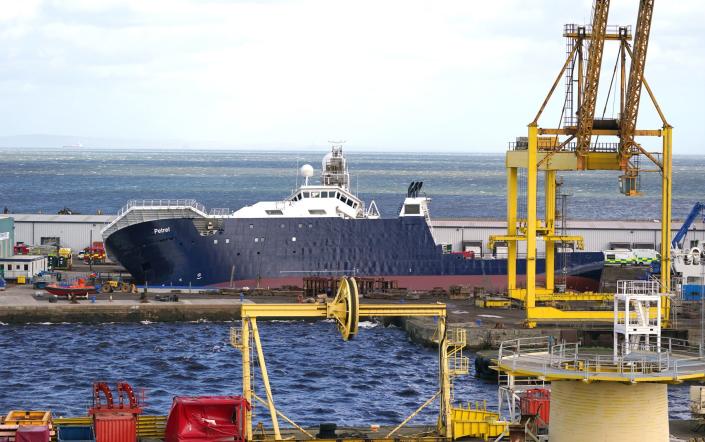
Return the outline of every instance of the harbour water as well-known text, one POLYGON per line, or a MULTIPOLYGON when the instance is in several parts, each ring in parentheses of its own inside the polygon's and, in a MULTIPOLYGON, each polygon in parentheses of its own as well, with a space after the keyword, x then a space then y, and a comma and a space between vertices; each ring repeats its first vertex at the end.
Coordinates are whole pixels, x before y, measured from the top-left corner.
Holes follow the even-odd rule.
MULTIPOLYGON (((118 324, 90 325, 70 324, 13 326, 0 327, 0 345, 4 357, 0 369, 3 385, 0 389, 0 410, 50 408, 58 415, 84 415, 91 398, 91 382, 98 380, 126 380, 136 387, 146 387, 147 413, 167 414, 174 395, 208 395, 241 394, 241 354, 228 343, 229 323, 154 324, 118 324)), ((359 335, 352 341, 343 342, 333 322, 261 322, 259 326, 275 399, 283 412, 302 424, 311 425, 324 421, 361 425, 373 423, 392 424, 399 422, 437 391, 437 353, 434 349, 421 347, 407 340, 405 331, 368 322, 362 322, 359 335)), ((487 400, 490 405, 496 403, 496 386, 465 376, 456 383, 455 397, 470 400, 487 400)), ((419 415, 419 422, 432 423, 435 417, 430 408, 419 415)), ((256 390, 260 396, 265 397, 257 369, 256 390)), ((259 407, 260 419, 267 419, 267 408, 259 407)))
MULTIPOLYGON (((174 395, 212 395, 239 394, 241 390, 240 353, 228 344, 229 323, 149 324, 39 324, 19 326, 0 326, 0 380, 0 410, 21 409, 52 409, 55 415, 64 416, 84 415, 91 401, 91 382, 105 379, 112 384, 119 380, 126 380, 134 386, 146 389, 146 413, 167 414, 174 395)), ((410 342, 402 329, 363 322, 359 334, 354 340, 343 342, 332 322, 271 321, 261 323, 259 328, 276 403, 285 414, 304 425, 315 425, 322 422, 356 425, 397 424, 437 390, 437 351, 410 342)), ((497 385, 477 379, 471 375, 455 379, 454 398, 460 401, 487 401, 489 408, 497 405, 497 385)), ((687 418, 688 385, 669 387, 671 418, 687 418)), ((432 424, 435 418, 434 409, 430 408, 421 413, 413 422, 432 424)), ((260 397, 264 395, 258 374, 255 381, 260 397)), ((259 406, 260 420, 266 420, 266 408, 259 406)))
MULTIPOLYGON (((327 150, 298 152, 246 151, 190 151, 58 149, 53 150, 0 148, 1 185, 0 209, 6 207, 14 213, 55 213, 64 206, 81 213, 115 213, 128 199, 177 198, 193 198, 211 208, 227 207, 234 209, 263 200, 279 200, 288 196, 297 183, 297 166, 310 162, 320 172, 321 159, 327 150)), ((433 198, 431 212, 433 217, 501 218, 505 216, 505 174, 503 154, 446 154, 357 152, 351 147, 345 150, 352 177, 352 189, 366 201, 375 200, 384 217, 395 217, 410 181, 424 181, 424 191, 433 198)), ((628 198, 618 193, 618 172, 564 173, 564 190, 568 195, 568 217, 576 219, 659 219, 660 201, 660 180, 658 173, 644 173, 642 177, 643 196, 628 198)), ((695 201, 701 200, 705 182, 705 156, 674 156, 673 217, 683 219, 695 201)))
MULTIPOLYGON (((50 408, 58 415, 83 415, 90 402, 90 385, 95 380, 125 380, 147 390, 147 413, 166 414, 173 395, 237 394, 240 390, 240 354, 228 345, 228 323, 187 323, 183 324, 114 324, 92 325, 70 324, 0 326, 0 411, 12 409, 50 408)), ((318 169, 325 151, 283 152, 116 150, 66 149, 62 150, 0 149, 1 184, 0 205, 15 213, 55 213, 64 206, 81 213, 115 213, 128 199, 171 198, 194 198, 210 208, 227 207, 234 209, 263 200, 276 200, 287 196, 297 183, 296 167, 308 162, 318 169)), ((283 412, 309 426, 326 420, 353 425, 397 423, 435 392, 437 371, 436 351, 410 343, 402 330, 367 324, 355 341, 343 343, 331 323, 269 322, 260 326, 276 398, 283 412)), ((502 154, 419 154, 365 153, 347 150, 353 188, 365 201, 375 200, 384 217, 395 216, 410 181, 424 180, 424 189, 432 198, 432 217, 502 218, 505 213, 505 181, 504 158, 502 154)), ((660 199, 658 173, 643 175, 643 196, 627 199, 617 191, 617 173, 565 174, 570 219, 658 219, 660 199)), ((695 201, 702 200, 704 156, 675 156, 674 161, 673 218, 683 218, 695 201)), ((485 401, 496 406, 496 386, 469 376, 456 381, 455 396, 459 400, 485 401)), ((688 385, 669 387, 671 418, 687 418, 688 385)), ((416 422, 433 423, 434 413, 427 409, 416 422)))

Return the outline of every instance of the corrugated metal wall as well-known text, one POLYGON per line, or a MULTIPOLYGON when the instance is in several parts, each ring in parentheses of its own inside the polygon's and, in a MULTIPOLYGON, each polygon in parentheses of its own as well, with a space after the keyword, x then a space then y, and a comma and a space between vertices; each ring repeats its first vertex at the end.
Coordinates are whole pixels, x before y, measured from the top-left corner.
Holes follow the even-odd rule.
POLYGON ((8 217, 0 217, 0 258, 4 257, 8 257, 13 254, 14 238, 13 219, 8 217))
POLYGON ((31 245, 41 244, 41 237, 58 237, 62 247, 70 247, 75 253, 90 245, 92 241, 102 241, 101 230, 105 225, 101 223, 79 222, 47 222, 26 221, 15 223, 15 236, 17 241, 22 241, 31 245))
MULTIPOLYGON (((612 243, 639 243, 654 244, 656 248, 660 247, 660 226, 656 223, 653 229, 638 228, 592 229, 587 228, 573 229, 567 229, 567 235, 579 235, 583 237, 586 251, 600 251, 609 249, 612 243)), ((482 241, 483 247, 483 254, 489 254, 493 252, 488 248, 489 236, 506 234, 505 228, 475 227, 433 226, 434 237, 437 243, 451 244, 453 251, 461 251, 463 241, 482 241)), ((685 247, 689 246, 691 240, 698 240, 701 247, 705 242, 705 229, 697 228, 688 232, 685 247)), ((537 253, 541 254, 545 251, 543 241, 537 241, 537 253)), ((526 254, 525 241, 520 244, 519 254, 526 254)), ((673 234, 680 226, 678 224, 673 234)))

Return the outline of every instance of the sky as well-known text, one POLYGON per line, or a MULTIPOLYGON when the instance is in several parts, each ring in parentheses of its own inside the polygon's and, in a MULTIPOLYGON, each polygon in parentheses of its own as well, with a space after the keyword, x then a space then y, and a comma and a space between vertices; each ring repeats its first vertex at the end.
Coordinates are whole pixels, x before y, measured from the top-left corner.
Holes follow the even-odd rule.
MULTIPOLYGON (((563 23, 589 23, 592 2, 551 0, 435 1, 399 0, 273 0, 251 1, 201 0, 1 0, 0 11, 0 136, 28 141, 34 134, 64 135, 60 142, 109 145, 124 142, 156 146, 302 149, 324 146, 332 139, 345 139, 347 149, 462 152, 503 152, 514 137, 523 135, 566 57, 563 23)), ((674 130, 674 150, 676 154, 705 153, 703 114, 705 87, 705 2, 698 0, 656 1, 645 75, 674 130)), ((638 0, 612 0, 610 24, 635 24, 638 0)), ((599 108, 601 112, 617 47, 607 43, 599 108)), ((562 84, 540 123, 550 128, 558 123, 563 92, 562 84)), ((662 126, 650 103, 642 100, 639 127, 656 128, 662 126)), ((614 115, 614 103, 608 103, 606 116, 614 115)), ((51 145, 51 137, 38 138, 51 145)))

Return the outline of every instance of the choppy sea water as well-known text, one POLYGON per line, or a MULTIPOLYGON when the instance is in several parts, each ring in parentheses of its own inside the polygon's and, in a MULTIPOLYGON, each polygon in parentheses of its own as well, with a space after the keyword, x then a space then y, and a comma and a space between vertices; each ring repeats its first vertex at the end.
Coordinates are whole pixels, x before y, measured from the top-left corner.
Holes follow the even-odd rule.
MULTIPOLYGON (((90 385, 95 380, 126 380, 147 390, 147 412, 166 413, 174 395, 236 394, 240 391, 239 353, 228 345, 228 324, 206 324, 175 324, 33 325, 0 327, 0 412, 18 408, 50 408, 60 415, 83 415, 90 402, 90 385)), ((276 200, 286 197, 297 184, 296 167, 309 162, 319 171, 324 151, 295 153, 284 152, 113 150, 30 150, 0 149, 0 207, 16 213, 54 213, 65 206, 82 213, 115 213, 128 199, 171 198, 194 198, 209 207, 228 207, 234 209, 263 200, 276 200)), ((260 326, 276 399, 284 413, 309 426, 326 420, 355 425, 397 423, 435 392, 437 371, 435 351, 412 344, 401 330, 376 326, 361 330, 359 339, 344 344, 330 323, 270 323, 260 326)), ((503 155, 476 154, 362 153, 347 151, 353 190, 368 202, 374 198, 384 217, 395 216, 410 181, 423 180, 425 191, 433 198, 431 208, 433 217, 503 218, 505 214, 505 175, 503 155)), ((566 173, 564 190, 568 195, 568 217, 578 219, 650 219, 659 217, 660 193, 657 173, 643 175, 643 196, 628 199, 617 192, 617 172, 566 173)), ((674 158, 673 217, 682 219, 695 201, 702 200, 705 156, 678 156, 674 158)), ((496 386, 467 376, 456 381, 456 399, 497 403, 496 386)), ((687 417, 688 386, 669 387, 671 417, 687 417)), ((419 416, 417 422, 434 423, 434 414, 430 409, 419 416)))
MULTIPOLYGON (((157 323, 152 324, 113 324, 93 325, 71 324, 0 326, 0 414, 11 409, 52 409, 55 415, 73 416, 85 414, 91 402, 91 384, 95 380, 127 381, 137 388, 146 388, 146 413, 167 414, 174 395, 208 395, 241 394, 240 353, 228 344, 229 323, 157 323)), ((332 422, 351 425, 397 424, 437 391, 437 351, 410 342, 403 330, 367 322, 361 324, 359 335, 354 340, 343 342, 332 322, 273 321, 260 323, 259 327, 275 401, 283 413, 304 425, 332 422)), ((455 400, 464 402, 487 401, 489 408, 497 405, 497 385, 476 379, 472 374, 455 380, 455 400)), ((669 387, 671 417, 687 418, 688 385, 669 387)), ((423 411, 413 422, 433 425, 438 409, 432 407, 423 411)), ((258 405, 259 420, 267 421, 266 408, 258 405)), ((257 374, 256 391, 264 398, 263 387, 257 374)))
MULTIPOLYGON (((14 213, 55 213, 64 206, 83 213, 115 213, 128 199, 179 198, 195 199, 211 208, 237 208, 263 200, 279 200, 288 196, 297 183, 297 167, 309 162, 315 167, 317 180, 325 150, 301 152, 245 151, 192 151, 56 149, 0 149, 1 178, 0 209, 6 207, 14 213)), ((409 184, 413 180, 424 182, 424 191, 433 198, 431 209, 433 217, 501 218, 506 215, 504 154, 379 153, 357 152, 351 147, 346 153, 352 178, 352 190, 366 201, 375 200, 384 217, 395 217, 409 184)), ((564 173, 564 193, 568 194, 568 217, 578 219, 654 219, 660 216, 660 180, 657 173, 644 173, 642 180, 643 196, 628 198, 618 193, 618 172, 564 173)), ((701 199, 705 180, 705 156, 674 156, 673 217, 683 218, 695 202, 701 199)))

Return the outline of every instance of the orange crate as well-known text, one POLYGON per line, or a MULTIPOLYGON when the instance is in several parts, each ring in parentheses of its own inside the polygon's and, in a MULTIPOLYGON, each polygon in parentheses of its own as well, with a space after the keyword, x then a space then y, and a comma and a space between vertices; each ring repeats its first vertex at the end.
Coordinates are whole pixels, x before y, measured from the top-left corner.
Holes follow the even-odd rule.
POLYGON ((24 425, 37 426, 48 425, 51 420, 51 411, 37 411, 15 410, 11 410, 4 419, 4 425, 24 425))

